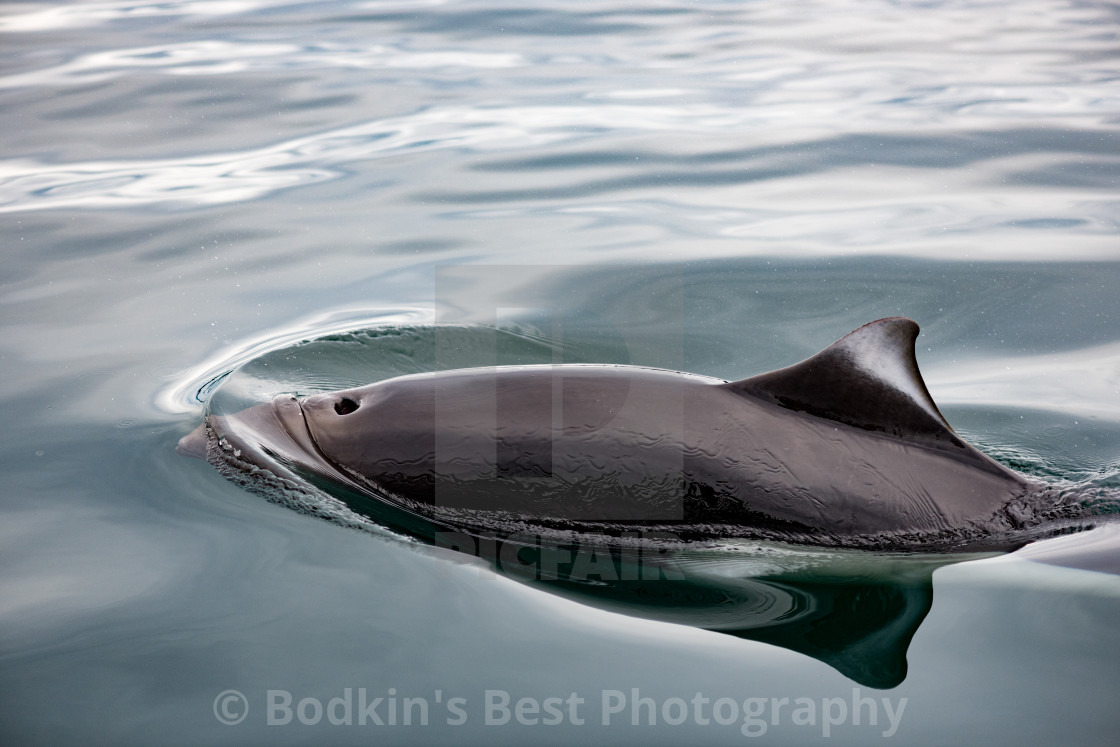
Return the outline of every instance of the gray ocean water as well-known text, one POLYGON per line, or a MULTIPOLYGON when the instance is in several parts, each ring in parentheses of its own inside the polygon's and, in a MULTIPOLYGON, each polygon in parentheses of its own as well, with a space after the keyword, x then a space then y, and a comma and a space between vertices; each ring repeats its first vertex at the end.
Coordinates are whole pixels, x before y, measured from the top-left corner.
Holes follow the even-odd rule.
MULTIPOLYGON (((1120 15, 1114 3, 1048 0, 931 2, 522 2, 431 0, 288 3, 272 0, 97 1, 0 5, 0 360, 4 384, 0 393, 0 736, 5 744, 740 744, 745 743, 1112 744, 1120 721, 1120 576, 1001 556, 934 570, 930 610, 903 644, 905 676, 887 689, 790 646, 614 613, 399 540, 337 526, 266 501, 174 448, 198 424, 221 375, 253 366, 251 393, 340 385, 466 363, 577 361, 636 363, 734 379, 793 364, 874 318, 906 314, 922 324, 917 354, 932 395, 960 434, 1004 463, 1045 479, 1120 489, 1120 15), (355 330, 445 330, 432 324, 500 326, 520 341, 497 353, 455 344, 348 348, 355 330)), ((838 653, 876 646, 873 632, 838 653)))

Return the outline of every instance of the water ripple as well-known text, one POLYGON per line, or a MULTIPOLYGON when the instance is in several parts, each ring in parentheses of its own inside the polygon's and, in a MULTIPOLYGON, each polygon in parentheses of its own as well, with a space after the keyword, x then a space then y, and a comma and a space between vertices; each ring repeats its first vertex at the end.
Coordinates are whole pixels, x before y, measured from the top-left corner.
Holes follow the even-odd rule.
MULTIPOLYGON (((989 165, 982 173, 956 168, 940 177, 958 182, 957 188, 988 190, 997 179, 1072 185, 1079 180, 1088 203, 1107 200, 1120 168, 1115 134, 1101 131, 1053 133, 957 133, 953 138, 892 134, 838 134, 799 142, 786 133, 771 133, 770 142, 744 151, 713 150, 679 154, 647 149, 630 154, 620 151, 564 151, 563 145, 593 138, 601 142, 606 132, 626 134, 674 133, 676 137, 711 138, 747 128, 760 114, 753 110, 708 105, 666 106, 597 103, 593 106, 435 107, 412 115, 376 120, 296 138, 259 148, 173 158, 52 164, 28 159, 0 160, 0 212, 167 204, 187 207, 252 200, 279 190, 339 178, 355 162, 401 153, 449 149, 479 153, 504 151, 502 160, 476 163, 473 170, 523 172, 516 185, 491 191, 484 179, 472 180, 465 191, 431 190, 427 197, 464 203, 487 203, 524 200, 554 200, 620 192, 647 185, 714 188, 801 177, 814 172, 813 198, 784 203, 802 211, 811 204, 827 213, 830 193, 840 209, 861 220, 858 195, 867 194, 870 211, 888 209, 905 193, 928 194, 929 185, 911 174, 914 167, 940 170, 985 161, 989 165), (1094 156, 1092 173, 1078 165, 1077 153, 1094 156), (549 145, 551 155, 529 159, 523 152, 549 145), (836 172, 835 189, 829 189, 827 172, 836 172)), ((1038 190, 1003 196, 1004 204, 1021 202, 1023 211, 997 211, 998 223, 1051 227, 1062 224, 1034 212, 1046 195, 1038 190)), ((1102 230, 1115 230, 1109 220, 1102 230)))
POLYGON ((1101 418, 1120 423, 1120 342, 1080 350, 1030 356, 987 357, 973 362, 957 362, 930 370, 926 377, 931 391, 942 404, 966 404, 990 407, 1005 407, 1009 412, 1045 409, 1090 418, 1101 418))
MULTIPOLYGON (((322 9, 313 43, 303 30, 304 5, 250 0, 243 2, 100 2, 0 15, 11 73, 0 75, 0 103, 14 126, 25 109, 41 133, 14 128, 7 159, 0 160, 0 212, 156 207, 183 210, 256 201, 280 192, 354 177, 364 190, 395 191, 387 201, 454 220, 556 219, 591 227, 630 226, 637 235, 707 239, 704 254, 779 251, 785 254, 901 253, 942 257, 1047 258, 1059 239, 1068 258, 1109 258, 1114 254, 1120 157, 1114 11, 1107 7, 1032 0, 1024 3, 948 2, 915 5, 873 1, 793 7, 783 3, 661 3, 626 10, 573 1, 561 12, 497 2, 426 2, 421 13, 399 2, 341 2, 322 9), (42 48, 21 38, 59 29, 90 28, 88 44, 42 48), (158 16, 174 16, 185 27, 180 36, 129 31, 158 16), (423 154, 438 153, 438 178, 417 179, 423 154), (70 123, 91 118, 103 129, 79 132, 70 123), (220 31, 214 16, 245 16, 220 31)), ((344 190, 318 193, 337 202, 344 190)))
POLYGON ((188 0, 161 2, 121 1, 115 2, 99 2, 58 5, 0 17, 0 32, 32 32, 51 31, 69 28, 91 28, 125 20, 145 18, 185 16, 218 16, 247 13, 269 5, 276 5, 275 0, 188 0))
POLYGON ((497 52, 475 52, 451 49, 418 51, 390 45, 374 45, 359 47, 327 43, 308 48, 295 44, 286 44, 207 39, 195 41, 134 48, 112 49, 84 55, 62 64, 0 78, 0 88, 81 86, 143 72, 182 76, 204 76, 272 70, 330 69, 370 69, 504 68, 527 64, 522 55, 497 52))
POLYGON ((732 108, 709 106, 682 108, 659 106, 597 105, 593 107, 544 106, 491 109, 464 107, 437 107, 408 116, 378 120, 297 138, 257 149, 178 158, 125 161, 93 161, 59 165, 16 159, 0 162, 0 212, 78 207, 97 207, 170 203, 204 205, 250 200, 287 187, 317 182, 340 176, 346 164, 384 154, 445 148, 464 148, 480 151, 553 144, 606 130, 720 132, 740 124, 749 114, 732 108))

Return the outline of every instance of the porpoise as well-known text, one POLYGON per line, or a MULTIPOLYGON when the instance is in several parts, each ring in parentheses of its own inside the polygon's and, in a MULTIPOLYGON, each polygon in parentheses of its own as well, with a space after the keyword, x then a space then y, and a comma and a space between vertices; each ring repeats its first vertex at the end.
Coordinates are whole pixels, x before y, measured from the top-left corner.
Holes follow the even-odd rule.
POLYGON ((800 364, 737 381, 636 366, 575 364, 490 367, 407 375, 356 388, 301 397, 289 393, 232 415, 209 414, 203 426, 180 441, 179 451, 208 459, 225 470, 294 485, 312 479, 355 491, 440 527, 484 531, 511 527, 608 534, 639 528, 667 530, 682 538, 751 537, 844 546, 959 546, 1029 523, 1050 487, 1002 466, 961 439, 942 416, 924 384, 913 352, 919 326, 909 318, 891 317, 866 324, 800 364))

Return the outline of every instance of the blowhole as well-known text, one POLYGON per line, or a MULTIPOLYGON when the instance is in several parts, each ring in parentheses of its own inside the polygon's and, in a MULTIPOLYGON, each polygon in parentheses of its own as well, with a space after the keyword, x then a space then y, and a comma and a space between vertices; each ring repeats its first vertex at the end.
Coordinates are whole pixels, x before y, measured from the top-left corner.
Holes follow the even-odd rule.
POLYGON ((337 414, 342 415, 346 415, 355 411, 359 408, 359 404, 353 400, 348 398, 343 398, 334 404, 334 408, 337 414))

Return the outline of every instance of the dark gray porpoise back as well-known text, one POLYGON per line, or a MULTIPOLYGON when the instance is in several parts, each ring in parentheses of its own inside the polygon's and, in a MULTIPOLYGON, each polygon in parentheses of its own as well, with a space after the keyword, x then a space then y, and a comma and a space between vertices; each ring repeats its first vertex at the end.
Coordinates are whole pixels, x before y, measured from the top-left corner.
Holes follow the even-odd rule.
POLYGON ((438 508, 507 512, 521 517, 574 522, 636 522, 746 525, 783 532, 825 532, 836 535, 894 532, 934 533, 986 520, 1026 490, 1026 482, 962 441, 945 422, 923 383, 913 353, 918 326, 907 318, 887 318, 864 326, 808 360, 788 368, 736 382, 652 369, 598 365, 535 366, 461 370, 401 377, 360 388, 309 397, 300 403, 308 431, 319 454, 337 469, 391 496, 438 508))

